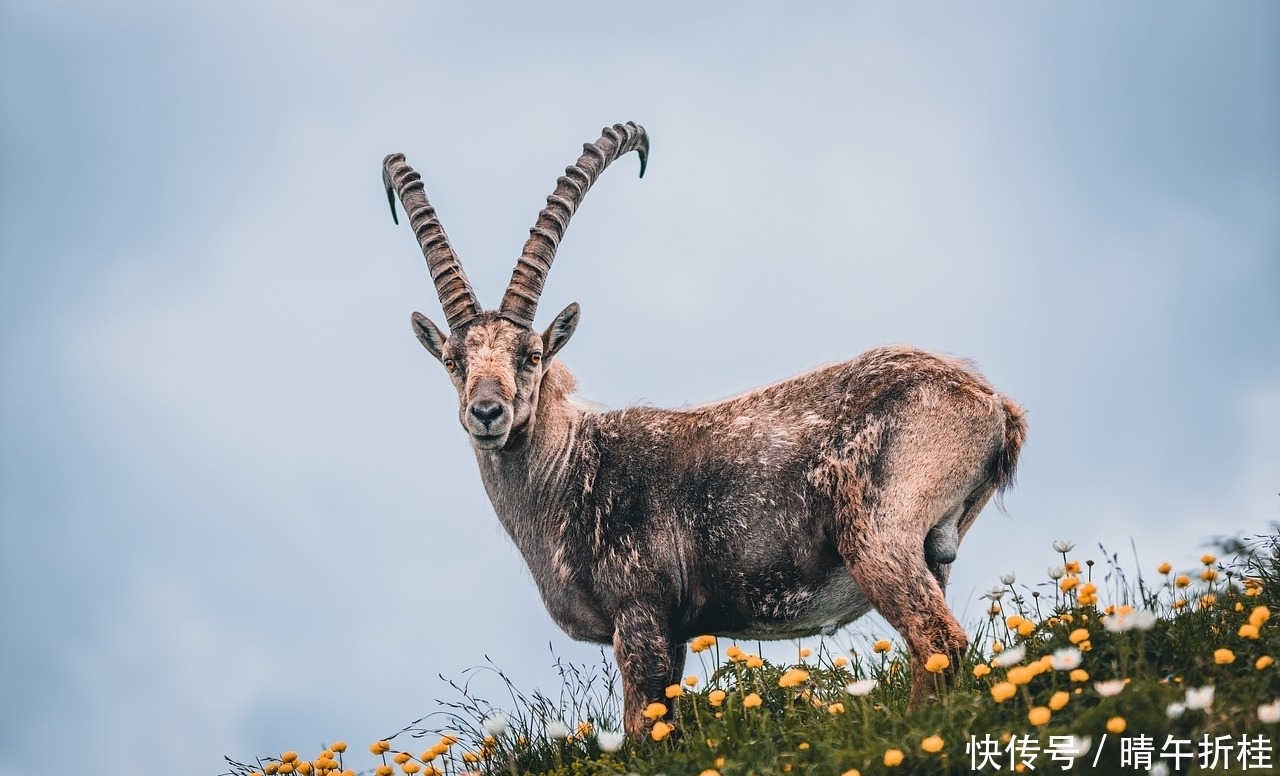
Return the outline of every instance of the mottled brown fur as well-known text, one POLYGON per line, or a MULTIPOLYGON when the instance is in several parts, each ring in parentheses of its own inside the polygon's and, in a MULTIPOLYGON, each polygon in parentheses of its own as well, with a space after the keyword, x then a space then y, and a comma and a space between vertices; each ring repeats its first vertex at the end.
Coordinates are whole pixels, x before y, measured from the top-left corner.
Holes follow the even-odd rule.
POLYGON ((576 382, 557 358, 523 376, 513 370, 543 338, 520 334, 514 325, 486 314, 442 350, 459 364, 454 372, 465 428, 475 386, 496 385, 512 400, 513 432, 501 448, 476 446, 477 459, 495 511, 525 557, 554 620, 574 638, 613 644, 623 673, 627 730, 636 735, 646 725, 639 712, 679 678, 686 640, 705 632, 757 638, 787 638, 834 630, 874 607, 904 636, 912 657, 912 703, 919 703, 953 675, 931 676, 922 668, 929 655, 942 652, 958 660, 968 641, 944 601, 945 582, 954 552, 930 558, 930 533, 951 519, 957 544, 996 489, 1008 484, 1025 431, 1022 411, 960 362, 906 347, 875 348, 854 361, 831 365, 725 401, 678 410, 637 407, 607 413, 578 405, 570 398, 576 382), (522 401, 536 401, 536 411, 523 411, 522 401))

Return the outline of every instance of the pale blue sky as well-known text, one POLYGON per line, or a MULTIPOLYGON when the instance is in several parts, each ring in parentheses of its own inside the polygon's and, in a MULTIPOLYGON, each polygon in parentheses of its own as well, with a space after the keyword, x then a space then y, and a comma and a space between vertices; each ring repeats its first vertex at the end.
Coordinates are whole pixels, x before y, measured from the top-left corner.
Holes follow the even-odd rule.
POLYGON ((430 711, 443 683, 489 655, 527 688, 553 685, 547 642, 569 658, 594 655, 556 630, 486 500, 444 373, 410 334, 409 312, 443 318, 409 229, 391 225, 377 168, 385 153, 402 150, 419 170, 483 302, 496 303, 527 230, 560 171, 605 124, 634 119, 649 129, 654 151, 644 180, 627 159, 605 175, 577 215, 547 283, 539 326, 571 300, 583 304, 583 323, 563 355, 592 401, 670 405, 708 401, 891 341, 972 357, 996 385, 1028 408, 1031 431, 1007 517, 990 509, 962 545, 951 595, 961 611, 1003 571, 1040 576, 1058 537, 1127 554, 1131 536, 1148 570, 1163 558, 1190 567, 1208 535, 1264 530, 1280 513, 1280 10, 1270 3, 883 4, 639 6, 399 3, 95 3, 12 0, 0 7, 0 675, 0 776, 41 772, 64 751, 95 755, 101 774, 135 773, 152 759, 216 774, 222 753, 250 756, 342 738, 362 744, 430 711))

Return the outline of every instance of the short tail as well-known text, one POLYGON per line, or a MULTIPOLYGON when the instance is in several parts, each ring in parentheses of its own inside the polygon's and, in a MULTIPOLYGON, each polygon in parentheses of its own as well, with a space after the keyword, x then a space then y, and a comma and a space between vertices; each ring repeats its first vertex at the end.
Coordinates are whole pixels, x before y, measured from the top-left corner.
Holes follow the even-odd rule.
POLYGON ((1026 414, 1022 407, 1005 397, 1000 397, 1005 418, 1003 442, 992 459, 992 480, 997 490, 996 497, 997 508, 1005 512, 1002 497, 1005 491, 1014 484, 1019 453, 1026 438, 1027 430, 1026 414))

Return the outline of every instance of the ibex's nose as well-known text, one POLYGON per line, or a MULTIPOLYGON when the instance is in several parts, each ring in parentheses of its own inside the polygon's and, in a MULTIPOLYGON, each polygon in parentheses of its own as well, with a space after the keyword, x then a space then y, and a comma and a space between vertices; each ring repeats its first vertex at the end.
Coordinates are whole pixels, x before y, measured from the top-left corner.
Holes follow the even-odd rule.
POLYGON ((487 426, 502 416, 504 409, 500 402, 489 400, 491 401, 479 401, 472 404, 470 408, 471 414, 478 420, 487 426))

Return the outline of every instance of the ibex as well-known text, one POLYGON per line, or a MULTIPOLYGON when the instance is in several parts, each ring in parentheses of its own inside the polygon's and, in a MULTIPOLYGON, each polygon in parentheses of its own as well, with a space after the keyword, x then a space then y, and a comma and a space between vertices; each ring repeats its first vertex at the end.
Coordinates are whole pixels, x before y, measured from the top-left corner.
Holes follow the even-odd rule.
POLYGON ((397 193, 425 256, 449 329, 448 335, 417 311, 411 324, 422 345, 443 364, 459 395, 459 421, 470 437, 487 493, 498 517, 526 560, 551 618, 574 639, 613 645, 623 683, 625 730, 634 737, 647 731, 643 709, 681 679, 688 640, 699 634, 770 640, 831 633, 874 607, 902 635, 910 652, 913 706, 932 695, 937 685, 923 665, 935 652, 958 657, 968 646, 967 636, 945 603, 944 590, 959 542, 991 496, 1010 484, 1026 430, 1024 411, 961 361, 902 346, 878 347, 846 363, 828 365, 724 401, 676 410, 639 407, 603 412, 572 400, 577 382, 557 356, 579 323, 579 305, 570 303, 540 334, 532 326, 545 279, 572 214, 606 166, 632 150, 638 152, 643 177, 649 141, 642 127, 629 123, 608 128, 561 177, 536 220, 497 311, 483 310, 426 196, 420 177, 398 153, 385 158, 382 175, 394 218, 397 193))

